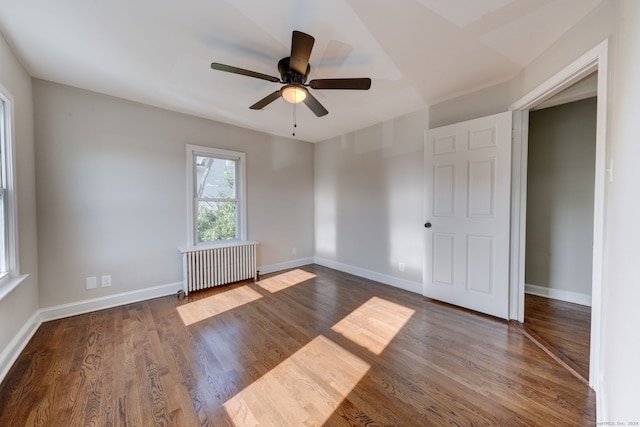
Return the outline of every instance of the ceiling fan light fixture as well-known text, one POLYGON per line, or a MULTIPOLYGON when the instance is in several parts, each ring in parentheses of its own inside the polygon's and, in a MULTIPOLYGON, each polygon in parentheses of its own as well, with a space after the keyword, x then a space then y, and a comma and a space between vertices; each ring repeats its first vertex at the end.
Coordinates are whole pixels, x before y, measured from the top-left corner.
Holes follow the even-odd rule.
MULTIPOLYGON (((313 79, 307 84, 307 78, 311 70, 309 60, 315 40, 312 36, 298 31, 292 31, 291 55, 278 60, 277 68, 280 74, 280 78, 257 72, 215 62, 211 64, 211 69, 250 77, 284 85, 279 89, 269 94, 249 107, 252 110, 262 110, 273 102, 282 97, 289 103, 296 104, 303 102, 317 117, 322 117, 328 114, 328 110, 315 98, 308 88, 316 90, 368 90, 371 86, 371 78, 339 78, 313 79)), ((295 121, 295 107, 294 110, 294 123, 295 121)))
POLYGON ((307 95, 307 90, 302 85, 296 84, 288 84, 281 89, 281 94, 284 99, 289 103, 296 104, 302 102, 306 99, 307 95))

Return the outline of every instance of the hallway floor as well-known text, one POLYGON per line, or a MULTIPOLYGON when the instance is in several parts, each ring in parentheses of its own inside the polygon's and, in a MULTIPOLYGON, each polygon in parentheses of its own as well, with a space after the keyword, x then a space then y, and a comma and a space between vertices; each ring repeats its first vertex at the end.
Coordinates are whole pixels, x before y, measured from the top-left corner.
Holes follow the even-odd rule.
POLYGON ((565 363, 575 370, 584 380, 588 381, 589 373, 591 309, 590 307, 533 295, 525 294, 525 318, 524 327, 552 352, 565 363))

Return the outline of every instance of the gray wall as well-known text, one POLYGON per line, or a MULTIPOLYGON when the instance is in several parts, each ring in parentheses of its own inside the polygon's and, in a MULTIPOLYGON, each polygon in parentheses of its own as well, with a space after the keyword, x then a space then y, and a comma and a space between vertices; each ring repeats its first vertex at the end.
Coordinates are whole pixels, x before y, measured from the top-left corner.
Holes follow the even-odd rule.
POLYGON ((316 255, 323 262, 336 263, 348 266, 359 273, 421 293, 423 254, 423 135, 428 123, 427 110, 420 111, 356 132, 315 144, 315 233, 316 255), (405 263, 404 272, 400 271, 399 263, 405 263))
POLYGON ((601 395, 606 397, 603 409, 608 420, 640 420, 640 387, 640 367, 637 360, 640 349, 640 335, 637 328, 640 323, 640 311, 637 306, 640 299, 640 279, 638 275, 640 252, 640 194, 638 186, 640 182, 640 144, 638 138, 640 134, 640 122, 638 115, 640 108, 640 42, 640 2, 633 0, 622 0, 614 4, 619 6, 609 65, 609 118, 607 123, 608 137, 608 166, 613 166, 612 181, 607 180, 605 237, 604 310, 602 323, 603 339, 601 345, 604 363, 601 395))
POLYGON ((592 98, 530 112, 527 190, 527 219, 525 280, 527 284, 587 295, 591 295, 591 282, 593 231, 593 203, 595 171, 596 100, 592 98))
POLYGON ((638 189, 640 178, 640 145, 638 139, 640 124, 637 113, 640 109, 640 45, 637 41, 640 33, 640 2, 633 0, 604 0, 596 9, 565 34, 510 82, 510 99, 505 103, 503 86, 496 86, 494 92, 490 89, 470 94, 430 107, 430 117, 438 118, 438 125, 457 122, 472 115, 468 108, 472 101, 477 108, 478 117, 486 114, 480 106, 483 98, 493 105, 492 96, 504 103, 502 111, 508 110, 509 105, 534 89, 605 39, 609 39, 607 118, 600 131, 607 133, 607 166, 613 164, 613 180, 605 182, 605 227, 602 317, 599 323, 601 330, 600 357, 600 377, 594 379, 598 385, 598 421, 631 420, 640 419, 640 411, 637 404, 640 399, 640 369, 637 363, 637 356, 640 352, 640 339, 636 325, 640 322, 638 264, 640 249, 640 200, 638 189))
MULTIPOLYGON (((32 89, 31 78, 18 62, 8 47, 4 39, 0 36, 0 83, 14 97, 14 135, 13 146, 15 153, 15 181, 17 201, 18 227, 18 242, 20 274, 29 274, 28 278, 0 301, 0 363, 4 358, 4 351, 8 349, 9 344, 21 330, 29 334, 30 318, 38 311, 38 283, 35 180, 32 89)), ((0 373, 4 367, 0 364, 0 373)))
MULTIPOLYGON (((433 106, 428 113, 424 111, 316 146, 316 232, 333 231, 334 238, 320 245, 325 236, 316 236, 318 255, 354 263, 399 277, 394 259, 422 258, 422 231, 413 231, 415 221, 422 222, 422 200, 416 195, 422 192, 422 130, 419 123, 432 117, 437 126, 505 110, 514 102, 603 40, 610 37, 608 114, 607 125, 608 159, 614 162, 614 180, 606 185, 606 227, 601 369, 598 421, 638 420, 640 339, 636 326, 640 321, 640 292, 637 270, 640 247, 640 199, 637 186, 640 181, 640 145, 637 140, 640 129, 637 113, 640 109, 640 45, 637 40, 640 23, 640 3, 635 0, 606 0, 510 82, 508 98, 502 85, 433 106), (346 238, 367 237, 366 243, 399 242, 395 251, 386 246, 347 246, 346 238), (331 166, 328 160, 343 153, 354 162, 331 166), (408 227, 397 240, 387 237, 400 227, 408 227), (384 201, 399 202, 393 208, 378 204, 384 201), (329 202, 324 213, 319 203, 329 202), (367 228, 356 229, 365 220, 367 228), (383 177, 375 177, 378 168, 383 177), (371 259, 382 262, 375 266, 371 259), (362 191, 362 207, 358 201, 362 191)), ((250 187, 249 236, 264 241, 272 258, 261 260, 263 264, 277 263, 290 257, 292 243, 297 244, 299 257, 314 250, 296 242, 302 240, 310 245, 314 211, 312 207, 313 147, 220 124, 186 117, 38 81, 35 95, 39 167, 50 161, 48 173, 38 171, 38 225, 45 237, 37 237, 40 257, 53 257, 68 244, 73 255, 79 252, 78 245, 90 252, 79 259, 59 258, 65 262, 57 267, 47 260, 40 262, 42 306, 85 297, 83 280, 89 269, 108 268, 114 276, 114 289, 122 290, 125 283, 147 286, 180 278, 178 262, 169 251, 184 242, 184 210, 181 214, 169 203, 185 203, 175 193, 177 186, 170 185, 170 194, 154 194, 150 201, 167 209, 166 220, 133 229, 126 218, 110 219, 82 199, 91 191, 80 188, 80 195, 67 194, 55 185, 58 176, 68 180, 66 155, 81 161, 77 177, 113 195, 125 192, 115 200, 125 206, 134 203, 133 216, 142 217, 140 201, 132 200, 151 183, 129 164, 120 169, 113 160, 96 160, 107 145, 104 138, 114 145, 114 155, 128 151, 134 162, 159 148, 152 159, 168 168, 158 181, 168 183, 168 176, 179 178, 178 163, 184 164, 184 143, 227 144, 221 148, 248 147, 249 162, 264 165, 256 173, 267 181, 250 187), (139 262, 147 268, 152 261, 136 252, 153 244, 159 226, 171 237, 162 237, 163 247, 150 252, 159 255, 152 267, 168 262, 168 277, 131 277, 130 263, 139 262), (73 220, 81 227, 112 230, 105 242, 75 235, 73 220), (97 147, 79 159, 76 151, 82 152, 97 139, 97 147), (279 203, 290 203, 289 210, 300 209, 300 213, 282 213, 279 203), (117 139, 94 133, 94 129, 107 129, 117 139), (167 162, 168 152, 182 157, 182 161, 167 162), (70 113, 90 119, 86 121, 68 119, 70 113), (132 248, 126 246, 125 233, 131 233, 132 248), (97 259, 102 255, 111 260, 109 266, 97 259), (121 264, 126 276, 118 277, 120 270, 112 270, 121 264), (67 132, 54 119, 73 127, 67 132), (95 106, 81 100, 88 98, 96 100, 95 106), (95 159, 99 176, 90 166, 95 159), (109 254, 113 251, 124 251, 121 256, 109 254), (83 108, 95 108, 93 115, 83 108)), ((0 80, 15 96, 17 105, 20 254, 23 272, 31 273, 29 280, 0 303, 0 349, 13 337, 37 308, 37 285, 33 153, 29 78, 2 41, 0 45, 0 80)), ((407 280, 420 281, 415 261, 407 262, 407 280)))
POLYGON ((248 238, 260 241, 258 263, 267 266, 313 256, 313 145, 163 110, 41 80, 34 80, 37 197, 39 234, 38 239, 39 271, 43 279, 40 284, 40 307, 47 307, 182 281, 182 265, 178 247, 186 245, 186 198, 185 143, 246 152, 247 163, 248 238), (112 274, 112 287, 85 291, 85 277, 112 274), (298 254, 291 254, 294 246, 298 254))
POLYGON ((429 108, 429 128, 435 128, 490 115, 500 113, 506 111, 510 103, 511 91, 511 82, 503 83, 436 104, 429 108))

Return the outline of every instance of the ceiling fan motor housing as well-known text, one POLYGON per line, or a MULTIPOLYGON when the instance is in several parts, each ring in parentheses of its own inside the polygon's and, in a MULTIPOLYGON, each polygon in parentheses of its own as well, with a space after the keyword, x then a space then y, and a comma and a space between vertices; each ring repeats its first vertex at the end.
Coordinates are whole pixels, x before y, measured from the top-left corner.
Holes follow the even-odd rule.
POLYGON ((290 57, 286 57, 281 59, 278 63, 278 70, 280 73, 283 82, 290 84, 303 84, 305 83, 310 72, 310 65, 307 65, 306 71, 304 75, 299 74, 290 68, 290 57))
POLYGON ((281 78, 254 71, 214 62, 210 65, 212 69, 259 79, 275 83, 285 83, 281 89, 273 92, 249 107, 253 110, 260 110, 281 97, 287 101, 294 104, 302 102, 318 117, 325 116, 329 112, 310 92, 307 88, 320 89, 363 90, 369 89, 371 85, 371 78, 349 78, 315 79, 310 81, 309 85, 305 84, 310 71, 309 60, 315 39, 311 36, 299 31, 292 31, 291 56, 280 59, 278 63, 278 68, 281 78))

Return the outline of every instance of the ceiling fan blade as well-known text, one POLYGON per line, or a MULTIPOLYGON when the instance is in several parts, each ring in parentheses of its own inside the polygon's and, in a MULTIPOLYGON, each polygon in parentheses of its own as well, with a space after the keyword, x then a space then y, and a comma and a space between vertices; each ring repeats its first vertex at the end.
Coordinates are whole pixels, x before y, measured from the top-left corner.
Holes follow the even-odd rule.
POLYGON ((319 79, 310 81, 309 86, 314 89, 335 89, 358 90, 368 90, 371 86, 371 78, 337 78, 335 79, 319 79))
POLYGON ((305 103, 310 110, 312 110, 317 117, 321 117, 328 114, 328 109, 327 111, 323 105, 314 97, 308 92, 307 95, 303 102, 305 103))
POLYGON ((311 52, 315 41, 314 37, 299 31, 293 31, 292 38, 292 42, 290 60, 290 68, 297 73, 306 77, 311 52))
POLYGON ((255 110, 260 110, 262 109, 280 97, 280 90, 278 90, 268 95, 250 107, 250 109, 255 110))
POLYGON ((256 78, 278 83, 281 82, 279 78, 256 72, 235 67, 223 64, 217 63, 211 63, 211 69, 227 72, 256 78))

